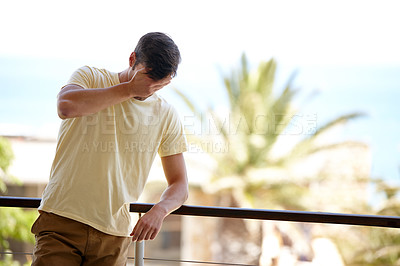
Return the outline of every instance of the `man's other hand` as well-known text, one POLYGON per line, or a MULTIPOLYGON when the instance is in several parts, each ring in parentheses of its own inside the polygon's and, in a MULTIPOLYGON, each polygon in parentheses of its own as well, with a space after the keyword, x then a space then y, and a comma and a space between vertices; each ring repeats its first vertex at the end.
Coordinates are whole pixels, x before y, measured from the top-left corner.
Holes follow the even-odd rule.
POLYGON ((138 221, 131 234, 132 238, 132 241, 153 240, 158 234, 161 228, 163 221, 166 216, 166 212, 156 205, 154 207, 141 217, 138 221))

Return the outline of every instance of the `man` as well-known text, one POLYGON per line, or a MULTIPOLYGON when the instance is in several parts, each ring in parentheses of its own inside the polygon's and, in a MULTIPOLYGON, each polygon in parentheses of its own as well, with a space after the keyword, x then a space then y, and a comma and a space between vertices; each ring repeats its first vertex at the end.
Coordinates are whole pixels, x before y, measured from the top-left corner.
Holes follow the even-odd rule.
POLYGON ((184 159, 182 154, 186 149, 186 142, 178 115, 172 106, 155 93, 169 83, 176 73, 180 58, 178 47, 166 34, 154 32, 143 35, 129 59, 129 68, 119 73, 113 73, 109 71, 86 66, 79 69, 72 75, 67 85, 62 88, 58 96, 58 115, 63 119, 60 129, 56 153, 51 172, 49 183, 46 187, 39 210, 40 215, 32 227, 36 240, 32 265, 126 265, 129 242, 154 239, 158 233, 165 217, 184 203, 188 195, 188 184, 184 159), (129 203, 136 201, 143 189, 156 153, 160 155, 168 186, 157 204, 139 220, 133 230, 130 222, 129 203))

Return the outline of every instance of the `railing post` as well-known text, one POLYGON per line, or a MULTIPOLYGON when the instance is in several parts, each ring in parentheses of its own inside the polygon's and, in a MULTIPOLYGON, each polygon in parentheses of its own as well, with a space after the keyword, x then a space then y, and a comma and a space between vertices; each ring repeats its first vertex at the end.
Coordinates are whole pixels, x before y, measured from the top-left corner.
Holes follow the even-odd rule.
MULTIPOLYGON (((134 265, 137 266, 144 266, 144 241, 136 241, 135 244, 135 248, 134 265)), ((141 213, 139 213, 139 220, 141 217, 141 213)))

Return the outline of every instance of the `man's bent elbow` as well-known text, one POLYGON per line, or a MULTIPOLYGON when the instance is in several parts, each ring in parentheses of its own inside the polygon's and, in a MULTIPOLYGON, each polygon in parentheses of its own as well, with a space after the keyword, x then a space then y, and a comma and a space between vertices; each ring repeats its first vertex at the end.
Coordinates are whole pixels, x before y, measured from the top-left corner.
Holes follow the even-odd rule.
POLYGON ((73 115, 73 111, 69 102, 65 100, 59 100, 57 104, 57 108, 58 114, 59 117, 64 120, 65 119, 74 117, 73 115))

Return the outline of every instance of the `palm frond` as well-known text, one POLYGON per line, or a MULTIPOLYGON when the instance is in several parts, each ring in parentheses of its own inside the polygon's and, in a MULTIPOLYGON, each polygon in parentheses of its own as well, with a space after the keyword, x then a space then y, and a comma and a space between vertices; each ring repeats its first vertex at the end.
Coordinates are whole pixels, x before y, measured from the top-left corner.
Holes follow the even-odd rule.
POLYGON ((226 77, 222 80, 224 81, 225 88, 227 92, 229 100, 230 105, 231 107, 235 105, 236 104, 236 100, 237 98, 234 92, 234 90, 231 83, 230 78, 226 77))
POLYGON ((316 134, 311 135, 310 138, 314 138, 318 136, 332 128, 338 125, 346 123, 353 119, 360 118, 367 115, 363 112, 355 112, 353 113, 346 114, 336 118, 335 119, 328 122, 324 125, 319 128, 315 133, 316 134))
POLYGON ((246 53, 243 53, 241 59, 241 75, 240 80, 246 84, 247 82, 248 84, 249 79, 248 62, 247 58, 245 54, 246 53))
POLYGON ((212 108, 208 108, 208 113, 210 113, 216 128, 217 133, 221 133, 223 136, 225 142, 229 142, 229 125, 230 121, 227 121, 225 120, 230 118, 225 118, 224 122, 216 113, 212 108))
MULTIPOLYGON (((330 145, 323 146, 319 148, 315 144, 317 137, 321 135, 331 129, 337 126, 348 122, 351 120, 362 117, 366 114, 359 112, 353 112, 355 113, 346 114, 332 120, 328 122, 316 130, 314 134, 311 134, 297 143, 292 149, 292 153, 296 158, 300 154, 311 154, 318 150, 320 150, 324 147, 328 148, 330 145)), ((337 146, 334 143, 333 146, 337 146)))
POLYGON ((291 113, 292 105, 293 98, 297 92, 297 91, 290 88, 291 87, 286 87, 286 88, 282 93, 274 102, 271 108, 271 113, 272 113, 274 117, 275 129, 275 134, 281 134, 286 128, 289 124, 289 122, 292 117, 290 114, 291 113), (281 127, 276 127, 279 125, 284 125, 281 127))
POLYGON ((180 90, 176 88, 172 88, 173 90, 180 98, 193 113, 197 118, 201 120, 201 112, 193 103, 186 94, 185 94, 180 90))
POLYGON ((257 90, 260 94, 261 96, 265 98, 269 98, 271 96, 275 79, 276 69, 276 63, 274 59, 270 59, 268 62, 260 63, 260 65, 258 70, 259 76, 258 74, 257 86, 257 90))

